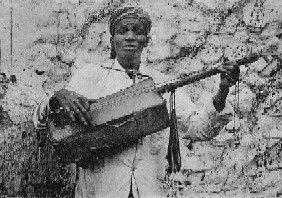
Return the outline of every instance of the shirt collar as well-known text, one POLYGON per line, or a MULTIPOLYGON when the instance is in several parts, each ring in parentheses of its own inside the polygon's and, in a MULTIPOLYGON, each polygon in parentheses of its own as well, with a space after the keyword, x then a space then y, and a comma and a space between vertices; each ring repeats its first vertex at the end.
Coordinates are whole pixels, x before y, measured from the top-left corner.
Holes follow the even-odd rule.
MULTIPOLYGON (((115 59, 113 64, 112 65, 112 69, 121 70, 119 71, 124 71, 125 72, 126 71, 120 64, 117 60, 118 59, 115 59)), ((143 65, 141 62, 138 72, 141 72, 142 70, 143 65)))
POLYGON ((113 65, 112 63, 112 68, 115 69, 123 71, 125 71, 125 70, 120 64, 117 60, 118 59, 115 59, 113 65))

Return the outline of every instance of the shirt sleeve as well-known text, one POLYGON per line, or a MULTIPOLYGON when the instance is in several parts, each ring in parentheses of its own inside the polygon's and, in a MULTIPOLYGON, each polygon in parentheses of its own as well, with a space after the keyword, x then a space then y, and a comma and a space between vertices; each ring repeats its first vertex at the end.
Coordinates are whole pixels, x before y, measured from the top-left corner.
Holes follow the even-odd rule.
MULTIPOLYGON (((77 92, 75 93, 87 96, 88 92, 93 88, 93 84, 96 85, 99 79, 98 77, 102 76, 101 71, 96 68, 98 67, 93 67, 93 65, 89 64, 85 64, 83 68, 77 69, 73 72, 74 74, 71 78, 69 82, 65 87, 66 90, 77 92), (95 73, 98 75, 93 75, 91 74, 95 73), (97 74, 98 71, 100 73, 97 74)), ((33 122, 36 129, 42 129, 42 130, 47 128, 47 123, 50 110, 49 102, 50 98, 46 99, 48 100, 43 101, 38 105, 37 106, 33 115, 33 122)))
POLYGON ((203 109, 196 111, 191 112, 191 114, 187 115, 180 121, 181 125, 184 126, 186 133, 185 132, 184 138, 189 138, 193 141, 207 141, 217 136, 224 126, 225 126, 231 121, 234 114, 234 111, 230 103, 226 101, 226 103, 224 109, 220 112, 218 112, 215 108, 213 104, 212 99, 210 99, 208 103, 205 105, 203 109))
MULTIPOLYGON (((222 128, 228 124, 232 120, 234 113, 234 111, 230 103, 227 100, 223 110, 219 113, 214 107, 212 99, 209 99, 204 107, 200 108, 194 104, 191 100, 189 95, 185 91, 185 86, 180 88, 176 89, 176 111, 178 119, 178 122, 182 130, 185 133, 184 138, 189 138, 195 141, 205 141, 209 140, 218 135, 222 128)), ((155 83, 162 83, 171 80, 169 77, 155 70, 149 70, 149 75, 153 77, 155 83)), ((168 101, 169 97, 169 94, 163 94, 164 98, 168 101)))
POLYGON ((107 73, 109 70, 102 69, 99 67, 94 65, 88 64, 84 64, 83 68, 77 69, 73 71, 73 75, 71 76, 70 80, 66 86, 65 88, 68 90, 76 92, 76 93, 88 98, 93 98, 97 97, 98 92, 102 91, 100 89, 104 88, 104 86, 101 86, 101 81, 103 81, 106 77, 107 79, 107 73))
POLYGON ((80 81, 82 81, 89 80, 85 78, 87 78, 87 71, 81 70, 82 69, 74 71, 74 75, 71 76, 70 80, 66 86, 65 88, 68 90, 72 91, 77 92, 81 91, 83 82, 80 81))
MULTIPOLYGON (((39 130, 43 130, 47 128, 47 123, 50 110, 49 102, 50 98, 48 98, 37 105, 33 115, 33 123, 35 128, 39 130)), ((74 81, 72 81, 66 86, 66 90, 67 89, 71 91, 77 91, 78 89, 74 81)))

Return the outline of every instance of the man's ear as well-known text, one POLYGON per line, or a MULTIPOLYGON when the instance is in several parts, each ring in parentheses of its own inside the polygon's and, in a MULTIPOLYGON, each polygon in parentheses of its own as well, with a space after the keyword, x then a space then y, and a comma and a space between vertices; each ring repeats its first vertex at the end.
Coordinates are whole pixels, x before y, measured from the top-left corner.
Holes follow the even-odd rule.
POLYGON ((110 57, 111 59, 115 59, 116 57, 116 52, 114 48, 114 46, 113 37, 110 37, 110 42, 111 46, 110 57))
POLYGON ((111 48, 113 45, 113 35, 112 37, 111 35, 110 40, 111 48))

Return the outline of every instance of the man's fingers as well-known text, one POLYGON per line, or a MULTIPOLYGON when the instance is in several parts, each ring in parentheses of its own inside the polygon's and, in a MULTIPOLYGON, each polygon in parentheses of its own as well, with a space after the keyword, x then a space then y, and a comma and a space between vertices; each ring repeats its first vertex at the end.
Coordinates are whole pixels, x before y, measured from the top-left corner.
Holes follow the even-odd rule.
POLYGON ((222 73, 221 76, 221 86, 229 86, 229 87, 235 84, 236 84, 236 80, 229 75, 225 73, 222 73))
POLYGON ((86 120, 84 118, 83 114, 82 114, 80 109, 78 108, 77 103, 76 101, 71 101, 69 104, 71 105, 71 109, 74 113, 75 120, 79 120, 83 122, 85 124, 87 124, 86 120))
POLYGON ((88 112, 90 109, 90 105, 87 99, 82 97, 78 97, 78 99, 81 105, 83 105, 83 106, 88 112))
POLYGON ((75 117, 73 112, 66 104, 62 104, 64 110, 66 110, 72 121, 75 121, 75 117))
POLYGON ((224 77, 229 81, 229 83, 233 85, 236 84, 236 80, 229 75, 228 74, 224 77))
POLYGON ((90 124, 90 120, 87 118, 91 117, 87 115, 89 114, 88 110, 90 109, 90 106, 88 102, 88 99, 74 92, 66 90, 60 90, 54 94, 58 101, 57 103, 52 101, 55 105, 52 106, 60 105, 66 112, 68 114, 72 121, 81 121, 83 124, 88 125, 88 121, 90 124))
POLYGON ((74 103, 76 106, 78 110, 77 115, 78 113, 79 118, 83 123, 84 125, 88 125, 90 120, 88 118, 87 112, 88 114, 88 112, 82 104, 79 103, 81 102, 75 101, 74 102, 74 103))
POLYGON ((240 69, 238 68, 233 67, 233 69, 229 69, 231 68, 227 69, 221 68, 219 69, 221 73, 221 79, 226 78, 231 82, 234 84, 237 82, 235 81, 238 81, 240 73, 240 69))

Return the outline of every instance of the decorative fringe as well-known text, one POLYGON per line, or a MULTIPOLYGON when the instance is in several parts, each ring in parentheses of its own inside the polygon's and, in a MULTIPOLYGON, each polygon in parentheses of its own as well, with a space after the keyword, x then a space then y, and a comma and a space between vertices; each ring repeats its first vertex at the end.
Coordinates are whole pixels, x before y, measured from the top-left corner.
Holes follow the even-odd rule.
POLYGON ((169 139, 168 152, 166 157, 168 161, 169 166, 167 170, 168 175, 169 174, 179 172, 181 168, 181 157, 180 152, 179 139, 177 127, 177 123, 175 105, 175 91, 173 91, 171 92, 170 101, 170 134, 169 139))

